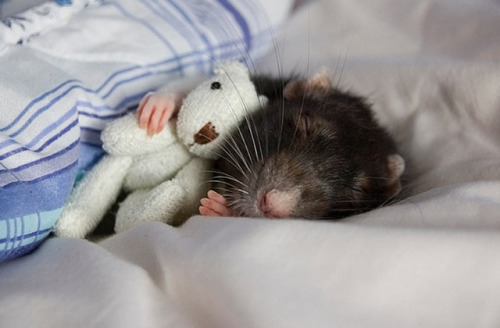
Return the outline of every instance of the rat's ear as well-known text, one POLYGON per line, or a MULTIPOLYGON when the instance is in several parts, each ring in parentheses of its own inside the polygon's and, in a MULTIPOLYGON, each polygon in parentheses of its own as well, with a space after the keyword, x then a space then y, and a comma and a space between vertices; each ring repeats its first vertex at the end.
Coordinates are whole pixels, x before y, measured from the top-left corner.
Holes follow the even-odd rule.
MULTIPOLYGON (((366 176, 364 172, 360 173, 356 178, 356 182, 355 183, 357 187, 367 192, 372 192, 376 190, 380 191, 388 199, 393 197, 398 194, 401 190, 401 185, 400 178, 404 171, 405 167, 405 162, 403 158, 398 154, 393 154, 388 156, 387 160, 387 164, 388 173, 386 178, 381 186, 377 183, 373 184, 373 180, 366 176)), ((381 179, 376 181, 382 181, 381 179)))
POLYGON ((390 172, 390 176, 394 179, 399 179, 403 173, 405 169, 405 162, 403 158, 398 154, 393 154, 388 157, 388 167, 390 172))
POLYGON ((302 97, 305 95, 309 97, 318 98, 322 97, 328 93, 332 89, 332 85, 329 73, 326 70, 322 70, 314 75, 313 77, 306 81, 304 80, 292 80, 286 84, 284 88, 283 93, 284 98, 288 100, 293 99, 298 97, 302 97))
POLYGON ((290 80, 285 86, 283 92, 283 96, 286 100, 290 100, 295 98, 298 97, 302 97, 304 94, 306 87, 306 82, 303 80, 290 80))
POLYGON ((387 165, 389 173, 386 192, 385 193, 388 198, 392 197, 399 193, 401 189, 401 185, 400 178, 403 173, 405 169, 405 162, 403 158, 398 154, 393 154, 388 156, 388 160, 387 165))
POLYGON ((312 78, 308 80, 307 85, 308 94, 309 93, 313 94, 322 93, 327 93, 332 87, 330 76, 327 70, 325 69, 315 74, 312 78))

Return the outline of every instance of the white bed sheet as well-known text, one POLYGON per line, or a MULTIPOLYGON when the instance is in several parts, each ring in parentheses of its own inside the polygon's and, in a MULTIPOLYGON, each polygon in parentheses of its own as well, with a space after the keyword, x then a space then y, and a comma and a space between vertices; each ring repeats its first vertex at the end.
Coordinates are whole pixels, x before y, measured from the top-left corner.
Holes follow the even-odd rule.
MULTIPOLYGON (((0 265, 0 321, 2 327, 64 327, 500 327, 500 112, 500 2, 483 0, 376 1, 338 0, 314 2, 297 14, 284 31, 284 46, 278 45, 282 70, 309 72, 324 66, 331 67, 340 86, 366 94, 372 103, 379 119, 394 135, 407 162, 405 199, 390 206, 338 222, 193 217, 179 229, 152 222, 95 244, 87 241, 55 238, 48 240, 35 253, 0 265)), ((258 66, 263 71, 279 71, 273 54, 258 66)))

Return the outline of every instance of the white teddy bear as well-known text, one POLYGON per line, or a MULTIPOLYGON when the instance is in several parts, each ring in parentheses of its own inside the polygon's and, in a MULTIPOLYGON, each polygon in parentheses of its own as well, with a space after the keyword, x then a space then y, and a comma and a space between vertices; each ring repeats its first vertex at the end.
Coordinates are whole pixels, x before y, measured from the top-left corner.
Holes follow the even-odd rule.
MULTIPOLYGON (((120 232, 140 223, 148 221, 158 221, 178 225, 197 212, 200 199, 204 196, 209 188, 210 170, 212 162, 223 139, 251 112, 260 108, 268 100, 263 96, 259 96, 251 79, 247 67, 237 62, 218 66, 213 77, 200 84, 187 95, 179 111, 177 119, 168 120, 173 110, 166 115, 161 110, 151 116, 163 114, 162 118, 156 116, 157 125, 148 131, 144 128, 149 122, 141 122, 133 115, 128 115, 110 123, 102 133, 103 148, 107 153, 85 177, 73 192, 54 230, 57 236, 83 238, 95 228, 115 201, 123 188, 130 192, 120 207, 116 215, 115 231, 120 232)), ((149 95, 144 98, 139 108, 153 108, 144 105, 144 101, 155 102, 156 106, 175 106, 179 101, 179 93, 171 95, 149 95)))

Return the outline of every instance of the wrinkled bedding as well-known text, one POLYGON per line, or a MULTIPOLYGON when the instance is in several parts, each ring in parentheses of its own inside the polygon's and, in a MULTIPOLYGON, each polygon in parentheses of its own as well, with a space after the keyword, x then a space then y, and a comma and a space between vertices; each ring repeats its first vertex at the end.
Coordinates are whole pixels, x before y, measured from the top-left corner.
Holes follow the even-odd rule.
POLYGON ((31 254, 0 264, 0 320, 2 327, 38 326, 147 327, 499 327, 500 320, 500 137, 500 2, 488 0, 462 1, 449 0, 403 1, 388 0, 373 2, 353 0, 314 1, 301 7, 284 26, 267 56, 255 62, 259 71, 279 74, 298 71, 307 74, 327 66, 339 87, 364 94, 371 103, 378 119, 393 135, 406 162, 404 189, 399 198, 387 206, 340 221, 271 220, 247 218, 222 218, 194 217, 178 228, 156 223, 145 224, 95 243, 86 240, 50 238, 31 254))

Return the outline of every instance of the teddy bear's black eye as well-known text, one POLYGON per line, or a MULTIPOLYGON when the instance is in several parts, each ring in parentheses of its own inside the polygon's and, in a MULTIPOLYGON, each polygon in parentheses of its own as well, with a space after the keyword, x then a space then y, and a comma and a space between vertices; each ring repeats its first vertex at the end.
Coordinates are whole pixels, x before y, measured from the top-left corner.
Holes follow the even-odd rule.
POLYGON ((213 82, 211 85, 211 89, 214 90, 219 89, 221 88, 221 84, 218 82, 213 82))

